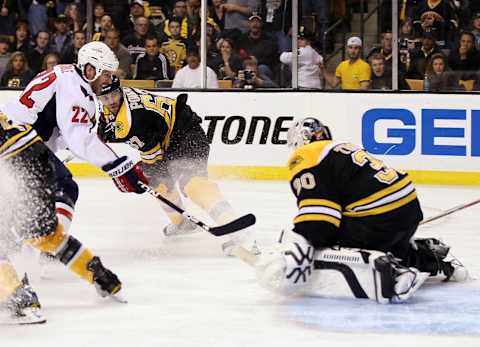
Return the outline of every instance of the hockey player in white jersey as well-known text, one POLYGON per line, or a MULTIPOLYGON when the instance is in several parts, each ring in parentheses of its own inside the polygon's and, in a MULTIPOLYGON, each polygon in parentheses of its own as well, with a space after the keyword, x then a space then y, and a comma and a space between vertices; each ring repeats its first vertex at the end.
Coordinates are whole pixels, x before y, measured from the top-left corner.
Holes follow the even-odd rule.
POLYGON ((137 182, 148 183, 138 165, 125 156, 119 157, 105 144, 101 141, 93 130, 95 123, 95 102, 92 87, 110 82, 112 73, 118 68, 118 62, 112 51, 102 42, 92 42, 82 47, 79 52, 77 65, 58 65, 37 75, 28 85, 18 99, 0 107, 0 162, 15 172, 20 198, 17 206, 11 206, 15 213, 13 227, 17 235, 38 250, 49 253, 83 279, 95 285, 101 296, 115 295, 121 288, 121 283, 115 274, 103 266, 99 258, 74 237, 67 233, 78 195, 78 186, 73 180, 70 172, 54 153, 58 149, 67 148, 76 156, 101 168, 110 176, 120 191, 140 193, 144 192, 137 182))

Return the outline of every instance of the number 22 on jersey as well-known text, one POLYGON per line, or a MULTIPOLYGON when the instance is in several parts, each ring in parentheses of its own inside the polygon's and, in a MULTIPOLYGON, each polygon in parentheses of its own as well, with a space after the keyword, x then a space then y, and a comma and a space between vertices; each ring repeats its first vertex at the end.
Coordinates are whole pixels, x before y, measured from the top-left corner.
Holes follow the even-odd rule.
POLYGON ((73 115, 70 122, 75 123, 85 124, 89 123, 89 119, 90 120, 88 112, 83 108, 78 106, 73 106, 72 109, 73 115))

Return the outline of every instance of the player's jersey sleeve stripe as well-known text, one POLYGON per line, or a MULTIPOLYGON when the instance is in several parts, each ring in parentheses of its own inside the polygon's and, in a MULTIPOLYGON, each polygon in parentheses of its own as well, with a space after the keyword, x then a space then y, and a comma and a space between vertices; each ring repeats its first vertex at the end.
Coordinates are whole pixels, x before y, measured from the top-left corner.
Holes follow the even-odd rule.
POLYGON ((0 146, 0 156, 3 160, 7 156, 11 156, 13 152, 18 153, 18 149, 23 149, 27 146, 37 141, 35 138, 39 136, 37 134, 30 125, 27 130, 19 132, 19 133, 13 136, 0 146))
POLYGON ((340 226, 340 219, 337 218, 329 215, 317 214, 304 214, 296 217, 293 222, 295 224, 303 222, 309 222, 322 221, 330 223, 338 227, 340 226))
POLYGON ((301 208, 307 206, 323 206, 328 207, 341 211, 342 209, 340 205, 332 201, 325 199, 303 199, 305 200, 301 200, 298 204, 298 207, 301 208))
POLYGON ((407 176, 402 179, 396 183, 373 194, 367 197, 352 203, 346 206, 345 210, 349 211, 353 211, 360 207, 365 206, 371 204, 388 196, 392 194, 402 190, 409 185, 411 185, 411 182, 408 176, 407 176))
POLYGON ((309 214, 323 214, 332 216, 336 218, 341 219, 342 215, 340 211, 328 207, 318 206, 309 206, 307 207, 303 207, 299 209, 298 215, 309 214))
POLYGON ((395 201, 390 202, 380 206, 364 210, 352 211, 346 211, 342 214, 345 216, 352 217, 361 217, 368 216, 377 215, 389 212, 401 207, 409 203, 417 198, 416 192, 413 188, 413 190, 405 196, 395 201))

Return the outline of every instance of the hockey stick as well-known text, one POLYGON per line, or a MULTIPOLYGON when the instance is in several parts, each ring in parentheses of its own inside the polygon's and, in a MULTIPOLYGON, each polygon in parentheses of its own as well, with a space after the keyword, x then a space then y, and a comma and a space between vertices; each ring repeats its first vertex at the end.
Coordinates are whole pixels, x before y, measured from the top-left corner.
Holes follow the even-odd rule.
POLYGON ((191 222, 195 224, 215 236, 221 236, 229 234, 248 227, 256 223, 256 217, 252 214, 247 214, 232 221, 226 224, 214 227, 210 227, 195 217, 189 214, 184 210, 164 197, 153 189, 153 188, 146 184, 141 181, 138 181, 138 184, 148 193, 168 206, 176 211, 191 222))
POLYGON ((439 219, 456 212, 480 203, 480 199, 478 199, 473 201, 456 206, 437 215, 428 218, 423 220, 418 225, 422 225, 433 221, 439 219))

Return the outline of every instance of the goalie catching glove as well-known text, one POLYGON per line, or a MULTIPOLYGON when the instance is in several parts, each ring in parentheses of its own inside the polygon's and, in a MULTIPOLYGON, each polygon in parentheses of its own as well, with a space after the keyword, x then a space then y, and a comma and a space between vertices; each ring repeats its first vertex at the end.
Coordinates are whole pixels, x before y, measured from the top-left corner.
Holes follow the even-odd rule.
POLYGON ((102 169, 113 179, 114 183, 118 189, 122 192, 133 192, 139 194, 143 193, 146 191, 140 186, 139 182, 141 182, 148 185, 148 181, 144 175, 140 167, 140 163, 134 164, 133 161, 126 156, 122 156, 114 161, 103 166, 102 169))

